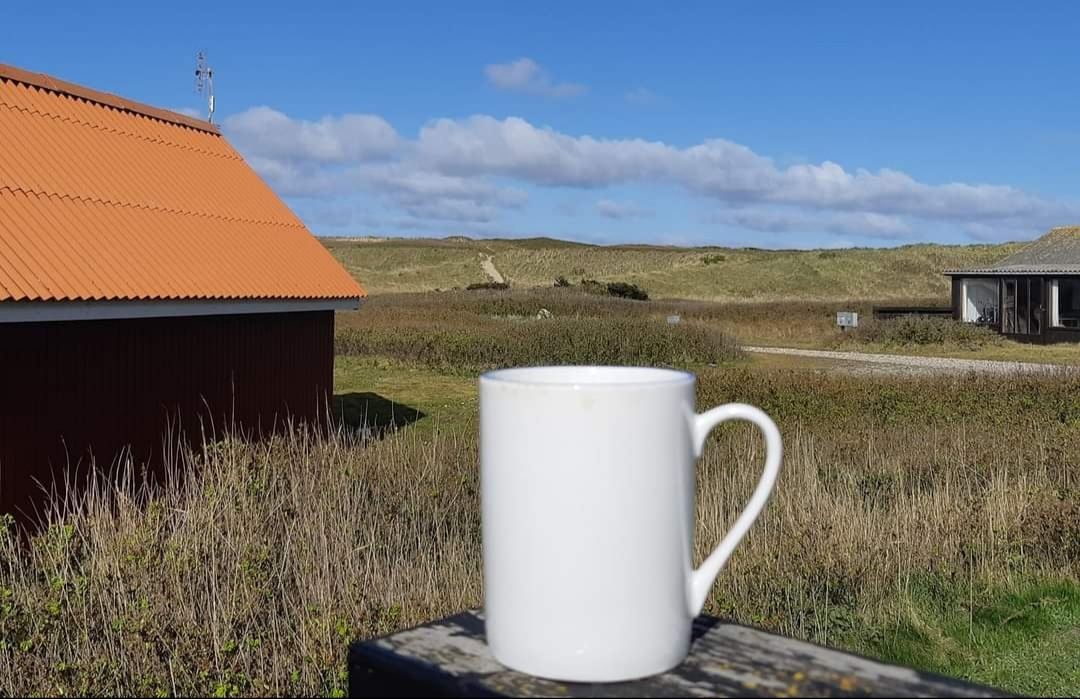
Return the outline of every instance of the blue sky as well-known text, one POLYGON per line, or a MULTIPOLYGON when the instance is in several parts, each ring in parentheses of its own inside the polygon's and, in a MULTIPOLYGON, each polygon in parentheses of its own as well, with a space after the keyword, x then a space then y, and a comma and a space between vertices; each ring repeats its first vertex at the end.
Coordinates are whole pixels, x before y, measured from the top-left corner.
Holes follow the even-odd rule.
POLYGON ((806 247, 1032 239, 1048 226, 1080 222, 1077 164, 1080 160, 1080 95, 1076 75, 1080 5, 1073 3, 820 3, 714 2, 663 7, 658 3, 446 3, 386 3, 20 3, 6 9, 0 28, 0 61, 164 107, 202 111, 192 78, 195 50, 205 49, 216 72, 217 119, 230 139, 317 234, 525 236, 544 235, 590 241, 806 247))

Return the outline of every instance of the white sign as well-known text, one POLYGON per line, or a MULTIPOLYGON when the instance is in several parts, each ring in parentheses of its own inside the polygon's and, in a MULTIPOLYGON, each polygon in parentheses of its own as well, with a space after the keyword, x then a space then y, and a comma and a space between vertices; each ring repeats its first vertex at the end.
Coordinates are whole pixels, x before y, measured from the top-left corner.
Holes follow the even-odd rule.
POLYGON ((858 312, 837 312, 837 316, 836 321, 838 326, 842 328, 853 327, 858 327, 858 312))
POLYGON ((670 325, 676 325, 681 321, 681 317, 678 315, 668 315, 667 318, 667 323, 670 325))

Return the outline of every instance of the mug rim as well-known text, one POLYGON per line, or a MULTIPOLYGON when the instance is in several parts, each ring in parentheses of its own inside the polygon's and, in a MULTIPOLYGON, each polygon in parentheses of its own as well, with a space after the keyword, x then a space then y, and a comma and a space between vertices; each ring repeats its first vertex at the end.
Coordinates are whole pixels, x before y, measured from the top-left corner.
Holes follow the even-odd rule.
POLYGON ((480 376, 481 382, 537 388, 618 388, 669 387, 694 383, 696 378, 693 373, 681 370, 655 367, 600 365, 546 365, 542 366, 512 367, 483 372, 480 376))

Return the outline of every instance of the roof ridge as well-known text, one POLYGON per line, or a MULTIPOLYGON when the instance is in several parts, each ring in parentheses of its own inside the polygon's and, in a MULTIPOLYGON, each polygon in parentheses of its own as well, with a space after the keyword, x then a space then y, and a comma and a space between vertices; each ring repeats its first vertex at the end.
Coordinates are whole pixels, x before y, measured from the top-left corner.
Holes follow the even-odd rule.
POLYGON ((152 211, 157 211, 222 221, 238 222, 306 229, 302 222, 288 222, 223 215, 164 206, 149 205, 87 195, 37 190, 16 185, 0 184, 0 191, 6 190, 13 193, 19 193, 41 197, 53 197, 64 200, 92 203, 123 208, 152 211))
POLYGON ((189 151, 230 160, 243 159, 234 149, 231 153, 217 152, 207 149, 195 147, 156 137, 151 137, 129 130, 84 119, 77 118, 35 108, 29 108, 18 105, 0 101, 0 107, 30 115, 59 120, 61 122, 85 127, 97 130, 135 138, 145 142, 165 145, 189 151))
POLYGON ((221 136, 219 127, 209 122, 172 111, 133 101, 111 93, 107 93, 66 81, 41 73, 37 73, 0 63, 0 78, 22 83, 60 94, 82 99, 124 111, 221 136))

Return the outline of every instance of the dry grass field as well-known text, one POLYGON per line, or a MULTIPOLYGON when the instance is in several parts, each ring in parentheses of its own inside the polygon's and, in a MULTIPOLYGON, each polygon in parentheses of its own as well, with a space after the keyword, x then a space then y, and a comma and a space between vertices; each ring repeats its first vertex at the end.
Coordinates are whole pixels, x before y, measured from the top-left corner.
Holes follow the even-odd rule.
POLYGON ((697 355, 705 363, 733 358, 738 345, 764 345, 1051 363, 1080 365, 1080 346, 1069 344, 1036 346, 1009 341, 986 329, 946 321, 914 319, 876 323, 871 317, 874 305, 903 302, 913 305, 941 303, 932 299, 835 301, 717 302, 686 300, 654 300, 646 303, 581 293, 580 287, 556 288, 549 287, 520 290, 387 294, 370 297, 359 312, 339 314, 338 352, 415 359, 450 371, 487 369, 498 358, 504 366, 542 357, 523 348, 529 344, 545 348, 544 361, 575 362, 587 357, 597 360, 635 353, 641 363, 672 363, 679 352, 697 355), (838 310, 857 310, 862 318, 859 331, 843 333, 834 324, 838 310), (553 314, 546 325, 523 323, 543 310, 553 314), (632 325, 640 340, 625 346, 620 342, 632 325), (681 323, 674 329, 666 327, 665 318, 678 314, 681 323), (604 348, 587 349, 589 341, 600 342, 604 348), (623 331, 613 328, 618 322, 627 326, 623 331))
MULTIPOLYGON (((1071 695, 1080 687, 1080 439, 1080 378, 1073 376, 894 377, 823 374, 813 367, 759 366, 733 345, 742 318, 762 318, 768 312, 680 301, 686 321, 673 329, 662 319, 670 305, 590 296, 568 289, 525 292, 467 292, 375 297, 362 311, 339 316, 336 412, 350 416, 330 437, 302 431, 251 444, 225 435, 184 456, 176 468, 195 474, 150 491, 133 475, 118 488, 100 480, 98 489, 59 504, 48 529, 25 541, 9 519, 0 528, 0 695, 81 694, 343 695, 347 642, 392 631, 481 603, 475 377, 482 368, 535 361, 615 361, 683 366, 699 373, 699 407, 737 399, 760 405, 778 420, 787 444, 783 473, 771 503, 717 582, 706 611, 815 641, 1029 693, 1071 695), (546 327, 555 339, 513 345, 506 335, 536 339, 546 327), (537 321, 530 313, 541 301, 556 317, 537 321), (380 430, 357 432, 359 417, 380 430)), ((762 454, 757 434, 736 424, 714 432, 698 472, 697 548, 699 558, 735 517, 751 490, 762 454)))
POLYGON ((922 326, 906 337, 866 329, 852 337, 842 335, 834 325, 837 310, 857 310, 866 326, 874 306, 904 304, 945 307, 949 304, 948 281, 941 270, 988 264, 1018 250, 1023 244, 949 246, 945 245, 915 245, 896 248, 794 251, 648 246, 599 246, 542 238, 518 240, 477 240, 455 237, 443 239, 324 239, 325 246, 361 280, 373 297, 367 304, 365 330, 378 332, 380 315, 374 309, 400 304, 412 308, 418 303, 411 293, 456 290, 489 280, 480 263, 489 256, 516 292, 520 314, 529 315, 552 303, 572 315, 581 313, 575 300, 568 309, 546 291, 561 276, 575 287, 584 279, 636 282, 655 300, 632 314, 659 317, 672 313, 705 320, 743 344, 833 349, 1072 364, 1080 364, 1080 347, 1073 345, 1030 346, 952 331, 957 342, 905 342, 934 327, 922 326), (395 299, 384 304, 380 298, 389 295, 395 299))
POLYGON ((772 251, 743 248, 681 248, 658 246, 596 246, 542 238, 521 240, 419 239, 336 239, 323 240, 328 249, 374 294, 454 289, 487 280, 480 261, 489 254, 496 268, 515 287, 549 286, 560 275, 575 283, 584 278, 631 281, 646 287, 653 297, 733 301, 817 301, 934 298, 946 301, 949 283, 940 273, 944 269, 990 263, 1018 250, 1019 244, 954 246, 916 245, 887 249, 772 251))

